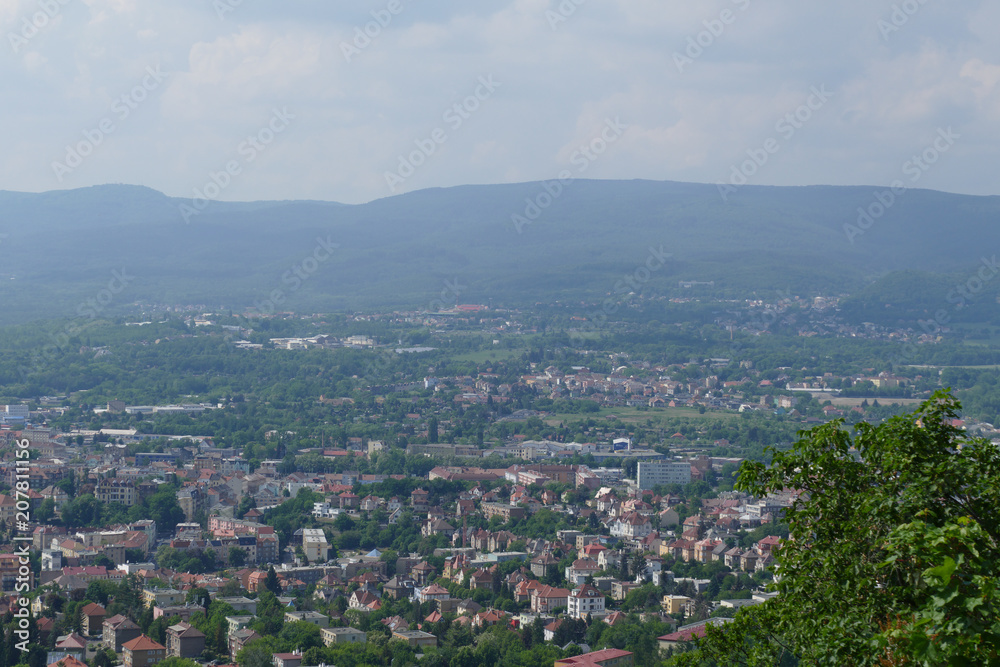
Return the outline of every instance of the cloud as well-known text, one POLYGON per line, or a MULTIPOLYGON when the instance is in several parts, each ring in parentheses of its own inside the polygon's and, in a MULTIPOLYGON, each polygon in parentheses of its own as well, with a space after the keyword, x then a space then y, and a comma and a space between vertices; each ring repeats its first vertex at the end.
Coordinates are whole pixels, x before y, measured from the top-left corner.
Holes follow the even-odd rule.
MULTIPOLYGON (((813 86, 826 85, 836 93, 755 177, 755 184, 885 183, 938 126, 952 125, 968 139, 920 184, 959 192, 995 193, 991 153, 996 150, 1000 49, 990 29, 1000 18, 1000 8, 983 0, 946 7, 928 3, 886 37, 878 24, 892 13, 892 3, 849 0, 834 5, 725 0, 697 4, 678 0, 614 0, 566 4, 557 0, 486 0, 474 4, 443 1, 430 7, 409 0, 387 21, 388 0, 344 4, 307 0, 286 5, 240 2, 220 18, 210 1, 140 3, 135 0, 67 0, 61 12, 17 53, 0 59, 0 78, 8 88, 0 116, 18 135, 0 138, 0 188, 38 191, 55 187, 48 164, 74 138, 109 113, 111 103, 139 83, 147 66, 160 66, 169 76, 106 143, 60 187, 134 181, 185 197, 279 106, 295 110, 295 125, 222 194, 222 199, 311 198, 358 202, 388 195, 384 174, 435 128, 448 128, 448 139, 401 187, 402 191, 423 187, 552 178, 608 118, 619 117, 631 127, 587 173, 600 178, 646 178, 718 182, 741 155, 775 133, 775 122, 801 105, 813 86), (448 109, 471 94, 482 75, 492 75, 504 84, 455 130, 443 120, 448 109), (371 41, 348 63, 341 48, 374 21, 380 22, 371 41), (693 39, 698 55, 680 71, 675 55, 686 53, 693 39)), ((39 9, 35 0, 0 0, 0 24, 9 32, 39 9)))

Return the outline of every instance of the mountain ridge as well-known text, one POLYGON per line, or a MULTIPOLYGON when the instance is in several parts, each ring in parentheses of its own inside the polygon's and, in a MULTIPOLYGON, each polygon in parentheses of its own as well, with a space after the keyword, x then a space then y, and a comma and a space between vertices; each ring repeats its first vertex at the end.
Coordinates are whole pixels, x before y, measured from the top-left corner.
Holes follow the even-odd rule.
POLYGON ((650 297, 692 293, 679 287, 680 280, 716 283, 698 294, 737 296, 792 288, 807 293, 848 293, 894 271, 917 270, 949 275, 973 269, 983 249, 1000 247, 1000 198, 910 189, 851 239, 849 228, 858 224, 858 210, 871 208, 883 188, 858 186, 742 186, 723 201, 716 185, 637 179, 625 181, 576 180, 556 191, 551 182, 458 186, 420 190, 357 204, 308 200, 211 203, 186 223, 179 207, 190 202, 143 186, 114 184, 42 193, 0 192, 0 297, 7 319, 17 320, 30 312, 73 315, 76 303, 98 290, 111 271, 132 266, 137 277, 108 310, 147 304, 226 304, 236 308, 251 306, 274 290, 288 289, 286 308, 311 310, 388 307, 422 308, 436 300, 446 280, 463 285, 454 300, 516 304, 565 298, 598 301, 615 295, 615 283, 644 263, 652 247, 672 254, 671 260, 642 283, 640 291, 650 297), (320 240, 339 247, 295 284, 284 278, 312 254, 320 240))

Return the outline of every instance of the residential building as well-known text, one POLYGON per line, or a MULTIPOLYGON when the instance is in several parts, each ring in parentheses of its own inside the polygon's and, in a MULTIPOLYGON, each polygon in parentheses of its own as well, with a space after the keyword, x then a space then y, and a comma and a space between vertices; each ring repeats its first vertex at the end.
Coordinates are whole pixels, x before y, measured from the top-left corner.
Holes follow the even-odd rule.
POLYGON ((253 630, 245 627, 232 632, 228 636, 228 644, 230 657, 234 658, 245 645, 261 636, 253 630))
POLYGON ((237 612, 244 612, 255 616, 257 609, 257 600, 248 598, 243 596, 234 596, 232 597, 216 597, 215 601, 229 605, 237 612))
POLYGON ((98 501, 104 503, 118 503, 130 507, 136 504, 138 500, 138 494, 134 483, 131 479, 111 478, 101 480, 97 485, 94 494, 98 501))
POLYGON ((81 614, 81 626, 83 631, 86 635, 93 636, 100 635, 103 631, 103 625, 106 614, 105 609, 100 605, 96 603, 90 603, 83 608, 81 614))
POLYGON ((294 611, 284 613, 284 619, 286 623, 303 621, 310 623, 324 629, 329 626, 329 617, 321 613, 313 611, 294 611))
POLYGON ((649 535, 652 531, 652 525, 648 517, 642 515, 637 512, 630 512, 618 518, 609 525, 610 532, 613 536, 631 540, 639 540, 649 535))
POLYGON ((531 560, 531 572, 540 578, 544 578, 551 572, 556 570, 559 562, 550 552, 547 551, 531 560))
POLYGON ((417 631, 397 630, 392 633, 392 638, 401 640, 406 642, 410 647, 417 648, 429 647, 433 648, 437 647, 437 638, 433 634, 421 631, 417 631))
POLYGON ((302 654, 298 652, 293 652, 291 653, 279 653, 273 655, 273 661, 274 667, 300 667, 302 660, 302 654))
POLYGON ((641 490, 648 490, 658 485, 675 484, 688 484, 691 480, 691 464, 687 462, 662 460, 658 461, 638 461, 637 484, 641 490))
POLYGON ((618 649, 604 649, 601 650, 555 661, 553 667, 631 667, 635 663, 631 652, 618 649))
POLYGON ((68 635, 58 637, 54 646, 56 651, 82 658, 86 657, 87 640, 76 633, 72 633, 68 635))
POLYGON ((171 589, 148 589, 143 589, 143 599, 146 606, 157 606, 162 607, 180 604, 184 602, 186 596, 182 591, 171 589))
POLYGON ((303 544, 303 550, 307 559, 311 563, 324 563, 328 561, 330 548, 327 542, 326 537, 322 529, 304 529, 302 534, 303 544))
POLYGON ((594 560, 588 557, 584 557, 573 562, 573 564, 567 567, 565 571, 565 577, 572 585, 579 585, 585 583, 588 577, 594 576, 600 569, 598 563, 594 560))
POLYGON ((126 617, 120 614, 109 618, 105 618, 103 626, 103 643, 109 648, 113 650, 117 653, 121 652, 124 644, 140 636, 141 631, 138 625, 126 617))
POLYGON ((175 625, 169 626, 166 631, 167 651, 169 656, 184 658, 195 658, 201 655, 205 648, 206 636, 187 622, 183 621, 175 625))
POLYGON ((83 662, 72 655, 69 655, 53 663, 49 664, 48 667, 88 667, 87 663, 83 662))
POLYGON ((228 634, 232 635, 239 630, 247 627, 252 621, 254 617, 250 615, 240 615, 238 616, 227 616, 226 620, 228 624, 228 634))
POLYGON ((583 585, 573 590, 568 597, 567 606, 567 613, 570 617, 578 619, 584 619, 589 614, 603 614, 605 609, 605 603, 604 594, 593 586, 583 585))
POLYGON ((677 614, 681 613, 693 602, 691 598, 685 596, 673 595, 664 595, 661 605, 664 610, 667 614, 677 614))
POLYGON ((164 660, 167 656, 165 647, 146 636, 141 635, 124 644, 122 648, 124 667, 146 667, 164 660))
POLYGON ((363 643, 367 642, 367 636, 365 632, 351 627, 339 627, 335 628, 322 628, 321 635, 325 645, 329 646, 340 643, 363 643))
POLYGON ((570 594, 570 590, 562 588, 557 588, 543 585, 531 591, 531 602, 530 609, 532 613, 541 614, 549 613, 553 610, 560 607, 566 607, 568 598, 570 594))

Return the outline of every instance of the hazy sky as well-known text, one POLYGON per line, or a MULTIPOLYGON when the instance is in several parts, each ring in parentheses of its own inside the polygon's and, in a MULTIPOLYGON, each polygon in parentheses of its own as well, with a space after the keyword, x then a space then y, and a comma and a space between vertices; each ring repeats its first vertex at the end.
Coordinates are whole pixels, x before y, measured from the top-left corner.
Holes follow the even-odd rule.
POLYGON ((716 183, 743 179, 758 185, 843 184, 885 185, 898 178, 923 187, 971 194, 999 194, 1000 90, 1000 2, 844 0, 838 2, 623 0, 342 1, 338 0, 0 0, 4 43, 0 48, 0 189, 36 191, 133 182, 186 198, 216 180, 219 200, 318 199, 357 203, 419 188, 551 179, 564 170, 591 178, 676 180, 716 183))

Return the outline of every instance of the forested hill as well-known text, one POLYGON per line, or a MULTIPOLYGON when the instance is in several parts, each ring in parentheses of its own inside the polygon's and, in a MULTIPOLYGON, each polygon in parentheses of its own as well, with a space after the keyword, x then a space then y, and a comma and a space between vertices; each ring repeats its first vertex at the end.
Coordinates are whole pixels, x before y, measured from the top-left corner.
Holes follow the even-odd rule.
POLYGON ((717 186, 670 182, 581 180, 565 185, 534 183, 429 189, 355 205, 308 201, 238 203, 212 202, 199 211, 191 200, 174 199, 145 187, 113 185, 37 194, 0 192, 0 300, 4 321, 87 312, 88 299, 102 298, 102 313, 148 303, 241 307, 256 304, 281 310, 321 310, 386 307, 430 308, 457 303, 512 304, 563 299, 597 301, 609 294, 637 291, 649 296, 770 294, 789 289, 798 294, 852 292, 891 272, 913 269, 952 276, 969 274, 1000 246, 1000 199, 911 190, 895 197, 883 214, 857 226, 859 207, 880 212, 876 187, 743 187, 722 197, 717 186), (712 287, 678 288, 679 281, 715 282, 712 287), (634 276, 627 290, 621 281, 625 275, 634 276), (672 255, 661 268, 656 256, 672 255))

